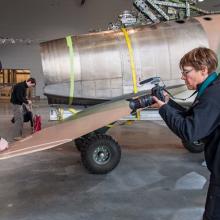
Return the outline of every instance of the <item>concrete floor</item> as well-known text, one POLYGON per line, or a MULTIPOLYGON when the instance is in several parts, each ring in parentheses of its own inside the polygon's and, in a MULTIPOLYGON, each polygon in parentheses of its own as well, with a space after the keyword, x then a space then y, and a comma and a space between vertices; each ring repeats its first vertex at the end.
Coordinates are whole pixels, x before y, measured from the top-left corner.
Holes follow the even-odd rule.
MULTIPOLYGON (((209 174, 206 167, 200 165, 204 159, 203 154, 193 154, 182 148, 181 143, 169 130, 162 121, 139 121, 130 126, 117 126, 108 132, 122 145, 122 159, 117 168, 107 175, 93 175, 88 173, 81 164, 80 155, 71 142, 57 148, 11 159, 0 161, 0 220, 100 220, 131 220, 135 219, 158 220, 200 220, 203 212, 209 174)), ((9 104, 0 103, 0 135, 10 141, 12 125, 10 121, 11 115, 9 104)), ((48 121, 49 113, 47 105, 42 103, 36 103, 35 113, 40 113, 43 118, 43 126, 51 125, 48 121)), ((30 132, 29 124, 25 124, 25 134, 30 132)))

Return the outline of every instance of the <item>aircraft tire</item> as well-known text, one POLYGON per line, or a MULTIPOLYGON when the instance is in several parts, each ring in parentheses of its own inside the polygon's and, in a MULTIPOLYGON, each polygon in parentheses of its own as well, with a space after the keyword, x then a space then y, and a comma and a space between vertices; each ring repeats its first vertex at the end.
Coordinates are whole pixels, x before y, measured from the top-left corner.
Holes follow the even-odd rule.
POLYGON ((119 145, 111 136, 100 134, 94 136, 87 139, 87 143, 85 148, 84 149, 81 153, 82 162, 85 167, 90 173, 97 174, 105 174, 109 172, 115 168, 118 164, 120 162, 121 156, 121 149, 119 145))
POLYGON ((86 139, 81 137, 82 138, 78 138, 74 140, 75 145, 78 151, 81 152, 86 146, 86 139))
POLYGON ((185 141, 182 140, 182 143, 183 145, 189 152, 194 153, 200 153, 204 151, 204 148, 205 144, 201 141, 195 141, 191 143, 189 143, 185 141))

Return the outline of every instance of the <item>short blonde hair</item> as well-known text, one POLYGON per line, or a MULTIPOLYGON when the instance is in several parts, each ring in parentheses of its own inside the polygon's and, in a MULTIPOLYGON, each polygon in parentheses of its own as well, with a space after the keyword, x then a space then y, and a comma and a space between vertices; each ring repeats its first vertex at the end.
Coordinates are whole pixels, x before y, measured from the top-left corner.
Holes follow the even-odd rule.
POLYGON ((196 71, 201 70, 202 70, 205 65, 208 69, 208 72, 209 74, 213 72, 217 69, 218 63, 218 59, 216 53, 212 50, 208 48, 203 47, 199 47, 190 51, 183 56, 180 61, 179 66, 181 70, 183 70, 184 66, 192 66, 196 71))

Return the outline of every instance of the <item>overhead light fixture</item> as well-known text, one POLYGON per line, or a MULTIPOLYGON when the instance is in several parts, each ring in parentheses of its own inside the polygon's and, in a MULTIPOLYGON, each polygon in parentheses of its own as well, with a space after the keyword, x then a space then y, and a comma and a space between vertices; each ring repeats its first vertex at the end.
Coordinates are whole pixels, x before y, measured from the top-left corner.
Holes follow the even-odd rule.
POLYGON ((17 38, 1 37, 0 35, 0 45, 3 44, 3 45, 10 44, 19 44, 17 43, 21 44, 25 44, 29 45, 34 42, 34 41, 30 39, 17 38))
POLYGON ((81 0, 81 5, 84 5, 85 4, 85 0, 81 0))

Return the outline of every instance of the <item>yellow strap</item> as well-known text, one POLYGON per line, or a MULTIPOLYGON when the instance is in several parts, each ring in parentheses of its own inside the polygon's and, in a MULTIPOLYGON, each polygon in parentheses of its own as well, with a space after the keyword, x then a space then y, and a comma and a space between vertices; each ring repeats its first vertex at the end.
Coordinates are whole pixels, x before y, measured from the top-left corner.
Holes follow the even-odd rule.
POLYGON ((115 125, 108 124, 110 125, 105 126, 111 128, 115 125))
MULTIPOLYGON (((137 87, 137 77, 134 59, 134 55, 132 46, 130 38, 128 33, 126 29, 124 28, 122 28, 122 31, 124 34, 128 49, 129 52, 130 62, 132 74, 133 84, 133 89, 134 93, 137 93, 138 92, 137 87)), ((137 112, 137 119, 140 120, 140 112, 137 112)))
MULTIPOLYGON (((58 108, 57 113, 57 118, 59 119, 56 119, 60 121, 64 119, 64 109, 62 108, 58 108)), ((78 111, 73 108, 68 108, 68 111, 72 113, 73 115, 79 112, 80 111, 78 111)))
POLYGON ((64 110, 62 108, 58 108, 58 119, 59 121, 64 119, 63 118, 64 110))
POLYGON ((68 111, 74 114, 78 113, 80 111, 78 111, 73 108, 69 108, 68 111))
POLYGON ((128 33, 126 29, 124 28, 122 28, 122 31, 124 34, 128 49, 129 52, 130 62, 132 74, 133 84, 133 89, 134 93, 137 93, 137 86, 136 71, 134 59, 134 56, 132 47, 130 38, 128 33))
POLYGON ((73 45, 72 38, 71 36, 67 36, 66 38, 67 46, 69 50, 70 67, 70 85, 69 100, 69 105, 71 105, 73 100, 74 92, 74 56, 73 45))
POLYGON ((131 125, 135 122, 131 120, 127 120, 126 123, 126 125, 131 125))

